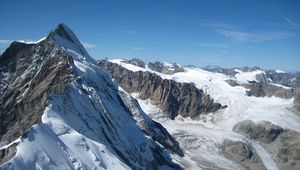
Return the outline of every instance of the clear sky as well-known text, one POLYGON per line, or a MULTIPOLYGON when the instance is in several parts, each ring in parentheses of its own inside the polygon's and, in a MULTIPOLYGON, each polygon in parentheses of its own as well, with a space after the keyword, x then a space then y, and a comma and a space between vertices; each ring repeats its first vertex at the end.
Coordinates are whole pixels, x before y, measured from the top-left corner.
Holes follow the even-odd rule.
POLYGON ((34 0, 0 0, 0 52, 4 51, 12 40, 37 40, 47 35, 49 31, 62 22, 71 28, 86 47, 91 56, 97 59, 104 58, 130 58, 137 57, 147 61, 163 60, 171 63, 176 62, 184 65, 191 64, 197 66, 203 66, 210 65, 226 67, 245 66, 258 66, 268 69, 280 69, 288 71, 300 70, 300 0, 294 0, 163 0, 100 0, 96 1, 88 0, 54 0, 48 1, 34 0))

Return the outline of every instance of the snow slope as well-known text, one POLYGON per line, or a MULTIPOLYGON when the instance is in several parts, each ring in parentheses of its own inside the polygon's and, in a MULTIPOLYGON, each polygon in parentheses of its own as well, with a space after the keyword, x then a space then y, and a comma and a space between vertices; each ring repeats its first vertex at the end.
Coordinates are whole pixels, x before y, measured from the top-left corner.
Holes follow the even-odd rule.
MULTIPOLYGON (((227 108, 214 115, 214 124, 216 124, 223 129, 231 129, 238 122, 247 119, 253 120, 254 121, 267 120, 286 128, 292 129, 299 132, 300 130, 300 118, 289 109, 293 107, 293 99, 284 99, 276 97, 260 97, 246 96, 246 88, 239 86, 233 87, 224 81, 233 78, 223 74, 210 72, 199 68, 185 68, 186 71, 168 75, 156 72, 148 68, 143 68, 121 62, 123 60, 116 59, 109 61, 119 64, 125 68, 134 71, 148 71, 156 74, 165 79, 171 79, 180 82, 194 83, 196 87, 203 90, 210 95, 215 101, 228 106, 227 108), (286 119, 282 120, 283 115, 286 119)), ((261 69, 256 71, 247 73, 240 71, 242 73, 236 76, 236 80, 242 82, 255 80, 255 75, 262 73, 261 69)))
MULTIPOLYGON (((119 64, 127 69, 134 71, 150 71, 166 79, 171 79, 180 82, 192 82, 199 88, 210 94, 215 101, 228 106, 227 108, 213 114, 202 115, 199 120, 192 120, 188 118, 177 117, 175 120, 170 120, 157 108, 151 104, 151 101, 145 101, 138 99, 139 103, 143 110, 155 120, 159 122, 178 140, 185 151, 185 157, 176 159, 189 169, 206 168, 211 168, 216 169, 220 168, 231 169, 242 169, 239 165, 221 156, 217 148, 223 141, 227 139, 235 141, 244 141, 250 143, 255 149, 267 169, 277 169, 276 164, 268 153, 258 143, 251 141, 232 131, 233 127, 240 121, 248 119, 255 121, 267 120, 284 128, 291 129, 300 132, 300 117, 294 113, 289 109, 293 107, 293 99, 285 99, 274 97, 266 97, 262 98, 254 97, 250 97, 246 95, 246 89, 241 86, 232 87, 224 81, 233 78, 223 74, 210 72, 197 68, 185 68, 186 71, 168 75, 152 71, 148 68, 142 68, 132 65, 124 63, 119 59, 109 61, 119 64)), ((244 83, 251 81, 256 80, 255 75, 263 72, 261 71, 245 72, 238 70, 236 77, 237 82, 244 83)), ((139 96, 136 94, 131 94, 135 97, 139 96)))
POLYGON ((168 167, 172 163, 170 158, 169 151, 165 149, 163 145, 149 137, 139 126, 139 122, 144 120, 147 124, 153 122, 147 115, 139 116, 135 114, 135 118, 132 114, 124 105, 124 103, 119 96, 117 87, 112 81, 109 75, 101 70, 96 64, 95 60, 89 56, 72 31, 64 25, 60 25, 70 39, 66 39, 65 37, 51 31, 49 39, 55 43, 57 49, 63 49, 72 59, 74 63, 69 66, 73 69, 76 79, 68 84, 64 92, 60 94, 55 94, 51 95, 48 101, 47 106, 42 116, 42 123, 34 125, 18 140, 12 143, 17 143, 17 153, 10 161, 0 166, 0 169, 77 169, 141 169, 156 168, 161 165, 168 167), (161 162, 156 161, 158 156, 161 162))
POLYGON ((261 70, 257 70, 249 72, 250 71, 246 72, 245 72, 239 69, 238 69, 233 70, 237 72, 237 75, 236 73, 235 77, 238 83, 243 84, 248 83, 248 81, 257 81, 256 76, 256 75, 264 73, 265 72, 261 70))

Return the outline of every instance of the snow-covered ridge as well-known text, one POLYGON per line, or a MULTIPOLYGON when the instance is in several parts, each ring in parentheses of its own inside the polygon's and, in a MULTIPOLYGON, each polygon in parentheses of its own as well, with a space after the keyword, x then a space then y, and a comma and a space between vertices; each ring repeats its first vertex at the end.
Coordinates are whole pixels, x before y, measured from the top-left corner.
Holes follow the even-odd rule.
POLYGON ((39 43, 47 38, 45 37, 42 38, 36 41, 28 40, 18 40, 17 42, 28 44, 35 44, 39 43))
POLYGON ((109 75, 101 70, 96 64, 95 60, 88 55, 74 34, 64 25, 60 25, 56 30, 52 31, 48 37, 40 43, 47 41, 54 43, 56 50, 65 52, 61 55, 71 57, 72 61, 69 66, 73 70, 75 79, 66 85, 65 89, 62 93, 56 94, 52 94, 48 100, 47 105, 43 113, 41 123, 33 126, 15 143, 18 143, 16 155, 9 161, 0 167, 6 169, 132 169, 157 169, 161 166, 179 168, 170 158, 169 150, 165 149, 164 145, 153 139, 142 130, 139 125, 139 121, 143 121, 146 124, 153 122, 147 115, 139 116, 139 120, 136 120, 132 113, 125 108, 123 100, 119 97, 118 92, 117 85, 113 83, 109 75))
POLYGON ((49 35, 46 37, 53 41, 58 48, 61 48, 68 52, 74 58, 78 58, 78 59, 90 62, 94 64, 97 62, 89 55, 84 47, 70 28, 69 28, 64 24, 59 24, 57 28, 55 30, 51 31, 49 35))
MULTIPOLYGON (((147 71, 155 73, 165 79, 171 79, 179 82, 194 83, 199 88, 210 94, 215 101, 224 105, 228 105, 228 107, 221 115, 222 118, 219 117, 219 125, 223 128, 231 130, 236 123, 242 120, 248 119, 256 121, 265 120, 271 121, 272 123, 277 124, 285 128, 289 128, 294 130, 299 131, 300 127, 300 118, 288 109, 293 107, 293 99, 285 99, 274 97, 263 97, 259 98, 246 96, 245 93, 247 89, 241 86, 232 87, 225 81, 233 78, 221 73, 216 73, 197 68, 185 68, 186 72, 181 72, 170 75, 159 73, 147 68, 143 68, 122 62, 119 58, 115 60, 110 60, 111 62, 116 63, 127 69, 134 71, 147 71), (282 116, 286 116, 284 120, 281 119, 282 116), (268 109, 268 113, 264 112, 268 109)), ((256 80, 255 75, 263 73, 262 69, 249 72, 244 72, 240 70, 235 70, 239 73, 235 80, 243 82, 256 80)))
MULTIPOLYGON (((233 127, 239 122, 245 120, 252 120, 255 122, 264 121, 269 121, 286 129, 291 129, 300 133, 300 117, 291 111, 293 104, 293 99, 284 99, 276 97, 252 97, 245 94, 247 89, 241 86, 231 86, 225 81, 231 79, 241 83, 248 83, 252 81, 258 81, 255 76, 259 74, 264 74, 264 71, 259 69, 250 71, 234 70, 238 72, 236 77, 220 73, 216 73, 197 68, 186 67, 184 72, 177 73, 170 75, 159 73, 147 68, 141 68, 130 64, 124 63, 120 60, 110 60, 111 62, 116 63, 127 69, 134 71, 147 71, 155 73, 165 79, 171 79, 180 82, 190 82, 195 84, 199 88, 210 94, 215 101, 228 106, 227 108, 216 113, 201 116, 199 120, 192 120, 188 118, 183 118, 179 116, 174 120, 168 118, 156 107, 148 100, 142 100, 137 98, 142 108, 150 117, 164 125, 169 132, 178 140, 185 151, 185 155, 183 158, 173 157, 188 169, 208 168, 216 169, 220 168, 229 169, 244 169, 239 165, 223 157, 217 148, 225 140, 248 142, 252 146, 259 156, 266 169, 278 169, 277 163, 273 159, 272 155, 266 151, 262 145, 246 138, 243 136, 233 131, 233 127)), ((136 97, 139 94, 131 94, 136 97)))

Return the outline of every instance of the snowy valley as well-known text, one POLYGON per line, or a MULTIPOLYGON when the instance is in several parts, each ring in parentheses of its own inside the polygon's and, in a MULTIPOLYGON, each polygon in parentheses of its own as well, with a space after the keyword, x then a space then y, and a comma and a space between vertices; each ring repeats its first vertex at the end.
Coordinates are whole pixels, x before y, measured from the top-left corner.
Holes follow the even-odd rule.
POLYGON ((0 169, 145 169, 265 169, 269 170, 284 169, 300 169, 300 85, 299 75, 286 73, 279 70, 274 71, 257 68, 204 68, 188 67, 160 62, 146 64, 138 59, 114 59, 97 61, 90 56, 72 31, 65 24, 61 24, 38 42, 14 42, 0 57, 0 114, 1 118, 0 133, 0 169))

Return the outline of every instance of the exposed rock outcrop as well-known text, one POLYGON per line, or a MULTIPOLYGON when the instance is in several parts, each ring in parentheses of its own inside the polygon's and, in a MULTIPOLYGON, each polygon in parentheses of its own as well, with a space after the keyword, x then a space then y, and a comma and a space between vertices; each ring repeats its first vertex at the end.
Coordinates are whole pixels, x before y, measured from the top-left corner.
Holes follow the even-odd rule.
MULTIPOLYGON (((300 112, 300 88, 286 88, 276 85, 265 82, 260 82, 252 81, 254 82, 249 82, 249 84, 238 84, 235 80, 229 79, 227 80, 225 80, 228 84, 234 87, 237 86, 242 86, 248 89, 246 92, 246 95, 250 96, 261 97, 269 97, 273 96, 282 98, 287 99, 293 98, 294 96, 294 111, 299 112, 300 112)), ((259 74, 262 75, 264 74, 259 74)))
POLYGON ((4 52, 0 59, 0 77, 1 81, 0 92, 0 117, 1 121, 0 126, 0 146, 11 142, 20 136, 29 128, 34 124, 39 123, 47 101, 49 94, 54 93, 60 93, 64 91, 65 86, 70 80, 74 78, 70 65, 72 61, 70 59, 65 53, 60 50, 54 50, 54 45, 50 40, 46 40, 38 44, 25 44, 17 42, 12 43, 10 47, 4 52), (51 68, 51 72, 49 72, 49 68, 51 68))
POLYGON ((287 99, 293 98, 294 96, 294 110, 300 112, 300 88, 295 88, 297 89, 292 88, 288 89, 282 87, 267 83, 263 82, 252 82, 254 83, 247 84, 243 84, 240 86, 243 86, 247 88, 246 94, 249 96, 262 97, 269 97, 273 96, 282 98, 287 99))
POLYGON ((89 56, 84 48, 73 32, 65 24, 61 24, 42 41, 30 44, 15 42, 1 55, 0 60, 0 148, 20 137, 20 141, 0 150, 0 169, 33 169, 37 168, 44 169, 110 169, 109 167, 118 167, 136 169, 157 169, 161 166, 166 166, 173 169, 180 169, 182 168, 171 160, 170 151, 181 156, 184 155, 178 144, 166 130, 158 123, 153 121, 139 109, 136 113, 134 108, 140 108, 136 102, 122 98, 122 94, 119 94, 116 84, 112 82, 111 77, 97 66, 96 61, 89 56))
POLYGON ((297 90, 296 88, 296 93, 294 97, 294 101, 295 109, 296 111, 300 112, 300 88, 298 88, 297 90))
POLYGON ((15 155, 17 151, 16 146, 17 146, 16 144, 12 144, 12 145, 0 150, 0 165, 6 162, 15 156, 15 155))
POLYGON ((225 140, 221 146, 220 144, 220 148, 224 156, 229 159, 241 165, 246 169, 251 170, 262 170, 266 169, 263 164, 259 157, 255 151, 255 149, 253 149, 251 145, 245 142, 237 141, 233 141, 225 140))
POLYGON ((282 98, 287 98, 285 99, 292 98, 295 94, 295 93, 294 89, 286 89, 282 87, 274 85, 268 83, 260 82, 252 82, 254 83, 245 84, 241 85, 249 89, 246 92, 248 96, 263 97, 269 97, 274 96, 282 98))
POLYGON ((233 87, 241 85, 237 83, 237 81, 230 79, 224 81, 229 84, 229 85, 233 87))
POLYGON ((157 62, 150 62, 148 65, 148 67, 154 71, 166 74, 173 74, 179 72, 183 72, 185 71, 184 68, 181 67, 177 64, 176 63, 172 64, 167 64, 167 65, 161 62, 155 61, 157 62))
POLYGON ((145 64, 142 60, 135 58, 131 59, 130 59, 122 61, 123 62, 137 66, 143 68, 145 68, 145 64))
MULTIPOLYGON (((297 88, 300 87, 300 72, 293 73, 285 72, 279 72, 275 70, 264 70, 263 69, 264 73, 258 74, 257 73, 256 78, 258 82, 271 83, 277 84, 293 88, 297 88)), ((232 68, 228 68, 216 67, 209 66, 202 68, 205 70, 220 73, 234 77, 238 72, 235 71, 235 69, 238 69, 244 72, 249 72, 257 70, 262 70, 261 68, 257 67, 244 67, 232 68)))
POLYGON ((270 153, 272 153, 273 159, 275 159, 280 169, 288 169, 295 170, 300 167, 300 133, 288 129, 284 129, 279 126, 275 125, 270 122, 263 121, 255 123, 249 120, 244 121, 240 122, 234 127, 234 131, 240 133, 249 138, 257 141, 270 153))
POLYGON ((273 142, 279 135, 283 133, 283 129, 280 127, 271 123, 272 122, 266 121, 262 121, 258 123, 254 123, 254 122, 250 120, 247 120, 240 122, 235 126, 233 130, 247 137, 261 142, 268 143, 273 142))
POLYGON ((139 93, 139 97, 143 100, 150 99, 154 105, 158 106, 169 118, 174 119, 178 115, 185 117, 189 117, 194 118, 201 114, 203 114, 216 111, 222 108, 222 105, 218 103, 215 103, 213 99, 208 95, 204 94, 204 92, 193 85, 195 84, 187 83, 179 83, 172 80, 163 79, 159 76, 153 73, 140 71, 136 72, 131 71, 124 68, 117 64, 110 62, 106 60, 103 60, 97 63, 101 68, 105 69, 110 72, 112 76, 119 85, 125 90, 130 93, 139 93))
POLYGON ((183 156, 183 152, 180 147, 178 142, 174 139, 162 125, 150 119, 144 112, 141 108, 136 100, 127 93, 121 90, 119 93, 120 96, 124 102, 126 107, 133 115, 133 116, 138 123, 139 126, 146 134, 150 136, 157 141, 165 146, 165 147, 181 156, 183 156))
POLYGON ((283 85, 289 87, 296 88, 300 87, 300 72, 293 73, 279 72, 272 70, 266 70, 265 73, 265 75, 259 75, 255 76, 257 77, 259 81, 267 82, 271 82, 277 84, 283 85))

